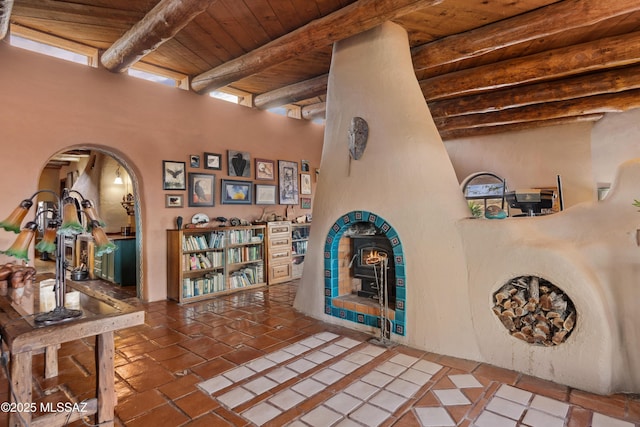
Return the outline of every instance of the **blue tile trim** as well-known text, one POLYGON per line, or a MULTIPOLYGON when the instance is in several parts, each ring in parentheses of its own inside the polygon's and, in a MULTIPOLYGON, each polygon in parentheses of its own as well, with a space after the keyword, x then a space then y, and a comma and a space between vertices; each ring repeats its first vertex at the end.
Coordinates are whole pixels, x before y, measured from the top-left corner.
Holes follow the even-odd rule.
POLYGON ((367 315, 350 310, 341 309, 333 306, 330 299, 338 296, 338 273, 337 262, 332 262, 338 259, 337 253, 340 239, 345 231, 353 224, 359 222, 366 222, 373 223, 378 228, 383 231, 392 244, 396 269, 396 301, 397 311, 401 311, 400 318, 396 312, 396 318, 393 322, 393 331, 398 335, 404 336, 406 332, 405 324, 406 320, 406 291, 405 258, 402 243, 396 230, 384 219, 373 213, 366 211, 353 211, 343 215, 333 224, 326 238, 324 250, 325 266, 324 272, 325 284, 325 313, 340 318, 377 327, 379 317, 367 315))

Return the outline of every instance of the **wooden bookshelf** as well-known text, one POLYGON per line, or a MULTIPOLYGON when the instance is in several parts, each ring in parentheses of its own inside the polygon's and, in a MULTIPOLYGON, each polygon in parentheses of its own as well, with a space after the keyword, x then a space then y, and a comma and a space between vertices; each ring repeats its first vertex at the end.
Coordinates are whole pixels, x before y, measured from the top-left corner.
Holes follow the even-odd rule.
POLYGON ((193 228, 178 230, 167 230, 167 292, 168 298, 184 303, 197 301, 245 289, 266 286, 265 255, 265 225, 254 225, 252 226, 204 228, 193 228))
POLYGON ((311 224, 307 223, 297 224, 299 223, 292 223, 291 228, 291 255, 292 271, 291 269, 292 279, 300 278, 302 275, 307 249, 311 224))

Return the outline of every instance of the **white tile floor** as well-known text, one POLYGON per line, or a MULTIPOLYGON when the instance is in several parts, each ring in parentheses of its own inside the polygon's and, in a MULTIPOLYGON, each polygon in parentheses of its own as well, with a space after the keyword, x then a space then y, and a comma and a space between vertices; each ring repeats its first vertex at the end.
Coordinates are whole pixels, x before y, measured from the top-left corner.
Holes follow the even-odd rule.
MULTIPOLYGON (((367 367, 368 371, 345 385, 301 415, 289 419, 286 424, 293 427, 352 426, 376 427, 382 424, 420 392, 425 394, 425 387, 444 366, 434 362, 405 354, 395 354, 387 349, 329 333, 320 333, 218 375, 199 384, 200 388, 230 410, 241 407, 239 414, 254 425, 263 425, 292 410, 335 384, 348 378, 360 368, 367 367)), ((470 425, 478 427, 564 427, 570 408, 569 404, 502 383, 470 425)), ((459 374, 444 375, 452 387, 431 390, 439 406, 421 406, 416 404, 412 410, 421 426, 458 426, 447 407, 470 407, 473 403, 465 390, 484 389, 484 385, 472 374, 459 374)), ((591 427, 633 427, 633 424, 595 413, 591 427)))

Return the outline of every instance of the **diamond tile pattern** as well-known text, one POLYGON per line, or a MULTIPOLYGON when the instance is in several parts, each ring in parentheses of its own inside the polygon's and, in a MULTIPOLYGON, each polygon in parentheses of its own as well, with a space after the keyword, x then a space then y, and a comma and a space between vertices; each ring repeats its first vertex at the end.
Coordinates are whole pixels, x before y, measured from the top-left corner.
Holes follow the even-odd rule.
MULTIPOLYGON (((259 290, 252 290, 192 304, 180 305, 169 301, 141 304, 134 299, 127 302, 141 305, 146 310, 145 325, 118 331, 115 335, 116 354, 115 363, 117 400, 115 425, 132 426, 167 424, 179 419, 176 425, 337 426, 342 427, 383 426, 437 426, 494 427, 510 426, 547 427, 640 427, 640 399, 634 395, 598 396, 483 364, 461 360, 399 345, 383 347, 369 343, 370 335, 327 324, 303 315, 291 308, 297 285, 296 281, 259 290), (149 387, 147 379, 153 379, 153 387, 149 387)), ((93 342, 79 340, 62 345, 59 351, 60 376, 54 379, 44 379, 44 354, 34 355, 34 399, 52 399, 59 389, 67 390, 72 398, 79 401, 94 394, 93 342)), ((0 371, 0 399, 9 400, 5 374, 0 371)), ((8 425, 8 414, 0 414, 0 425, 8 425)))

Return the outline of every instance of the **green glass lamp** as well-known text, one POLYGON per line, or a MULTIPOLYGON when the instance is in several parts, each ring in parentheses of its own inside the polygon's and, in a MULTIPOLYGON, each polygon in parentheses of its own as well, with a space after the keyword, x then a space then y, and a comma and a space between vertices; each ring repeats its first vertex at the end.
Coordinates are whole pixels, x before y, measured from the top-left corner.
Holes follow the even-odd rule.
POLYGON ((1 227, 8 231, 12 231, 16 233, 20 233, 20 227, 29 210, 33 204, 32 200, 28 199, 24 199, 20 204, 4 221, 0 222, 0 227, 1 227))

